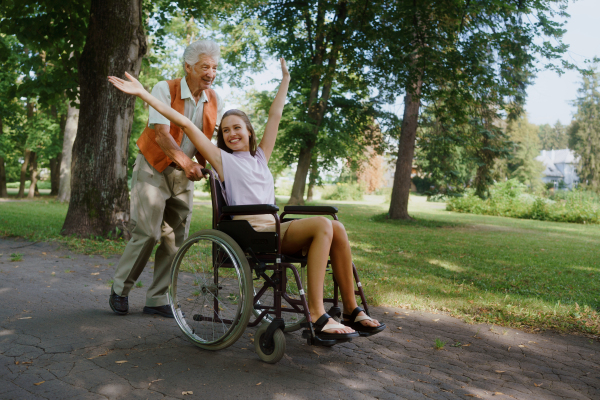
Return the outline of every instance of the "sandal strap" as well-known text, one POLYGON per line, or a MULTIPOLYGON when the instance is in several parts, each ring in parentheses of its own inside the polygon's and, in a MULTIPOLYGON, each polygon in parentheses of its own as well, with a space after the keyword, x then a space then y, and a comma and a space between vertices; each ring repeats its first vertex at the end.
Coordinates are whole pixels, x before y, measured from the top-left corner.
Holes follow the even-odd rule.
POLYGON ((321 328, 321 332, 327 333, 323 331, 333 329, 343 329, 347 328, 347 326, 337 323, 329 323, 327 324, 321 328))
POLYGON ((360 312, 362 311, 366 311, 359 307, 356 307, 348 319, 351 321, 357 322, 356 321, 356 317, 358 317, 358 314, 362 313, 360 312))
POLYGON ((359 322, 364 320, 368 320, 372 321, 372 318, 366 315, 362 316, 357 316, 354 320, 354 322, 359 322))
POLYGON ((314 326, 322 330, 324 326, 326 326, 327 323, 330 318, 332 318, 328 315, 330 314, 324 313, 317 321, 313 323, 314 326))

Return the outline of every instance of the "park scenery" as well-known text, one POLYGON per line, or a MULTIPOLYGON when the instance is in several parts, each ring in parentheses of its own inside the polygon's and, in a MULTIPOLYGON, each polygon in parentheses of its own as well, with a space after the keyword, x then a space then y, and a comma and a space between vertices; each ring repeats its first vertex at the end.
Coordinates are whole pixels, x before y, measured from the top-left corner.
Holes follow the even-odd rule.
MULTIPOLYGON (((571 50, 570 31, 592 29, 589 17, 600 10, 595 1, 541 0, 332 1, 208 0, 3 0, 0 7, 0 399, 250 398, 421 399, 429 398, 600 399, 600 58, 600 52, 582 55, 571 50), (173 287, 183 288, 183 273, 195 272, 194 258, 185 269, 175 253, 189 235, 216 230, 210 181, 198 173, 200 167, 220 171, 225 160, 194 156, 199 145, 184 155, 188 129, 165 125, 168 147, 153 126, 157 113, 141 95, 121 89, 111 77, 126 79, 126 72, 156 97, 162 83, 170 105, 192 102, 188 117, 201 135, 216 123, 212 144, 229 134, 219 128, 224 110, 240 109, 248 116, 261 149, 275 131, 276 143, 266 156, 280 213, 287 207, 334 206, 347 235, 352 257, 371 317, 387 326, 377 334, 319 345, 311 324, 284 334, 274 323, 255 326, 235 323, 212 348, 190 338, 189 326, 207 317, 177 308, 211 290, 224 291, 216 276, 212 286, 195 281, 189 295, 174 301, 173 287), (140 241, 142 173, 152 178, 180 173, 189 190, 189 215, 147 248, 147 258, 132 257, 139 270, 124 287, 119 274, 132 242, 140 241), (572 96, 541 85, 549 75, 572 77, 572 96), (534 105, 533 91, 555 94, 561 114, 534 105), (149 130, 157 152, 164 158, 162 170, 146 153, 149 130), (217 44, 220 53, 187 53, 198 42, 217 44), (149 300, 161 275, 166 291, 155 296, 166 300, 149 300), (125 311, 112 303, 129 298, 125 311), (166 241, 173 249, 165 259, 166 241)), ((229 303, 214 295, 215 319, 227 304, 257 318, 265 302, 251 303, 264 281, 287 287, 294 275, 278 275, 276 260, 266 276, 254 252, 239 248, 251 296, 228 295, 229 303)), ((325 276, 324 295, 335 294, 332 263, 325 276)), ((167 208, 176 197, 174 180, 161 204, 167 208)), ((210 269, 216 261, 216 244, 211 244, 210 269)), ((165 210, 161 221, 173 221, 165 210)))

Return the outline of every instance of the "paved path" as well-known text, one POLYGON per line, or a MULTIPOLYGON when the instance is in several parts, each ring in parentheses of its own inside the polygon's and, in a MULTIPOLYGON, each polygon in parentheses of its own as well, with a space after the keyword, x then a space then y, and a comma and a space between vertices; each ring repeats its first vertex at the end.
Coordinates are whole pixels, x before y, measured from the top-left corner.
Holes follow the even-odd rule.
MULTIPOLYGON (((262 363, 252 349, 252 328, 232 347, 218 352, 203 351, 184 340, 173 320, 142 315, 145 288, 134 290, 130 297, 131 314, 124 317, 113 315, 108 306, 109 288, 107 284, 118 258, 76 255, 50 244, 0 239, 0 399, 118 399, 206 398, 333 399, 456 399, 484 398, 503 399, 600 399, 600 343, 581 337, 552 334, 532 334, 486 325, 469 325, 449 316, 378 307, 373 313, 390 327, 384 334, 328 348, 306 346, 297 333, 287 335, 287 354, 276 366, 262 363), (444 350, 433 350, 435 338, 448 342, 444 350), (22 261, 10 261, 12 253, 22 253, 22 261)), ((149 270, 140 278, 147 285, 151 282, 149 270)))

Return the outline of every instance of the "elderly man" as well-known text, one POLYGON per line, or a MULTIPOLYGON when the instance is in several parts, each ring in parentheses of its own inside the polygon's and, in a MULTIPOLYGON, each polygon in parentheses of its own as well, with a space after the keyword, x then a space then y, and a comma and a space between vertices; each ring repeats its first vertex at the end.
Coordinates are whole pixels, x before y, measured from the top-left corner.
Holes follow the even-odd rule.
MULTIPOLYGON (((171 125, 169 120, 150 108, 148 125, 137 142, 140 151, 133 168, 131 194, 131 206, 132 236, 116 269, 109 303, 115 314, 124 315, 128 313, 128 294, 144 268, 157 241, 162 241, 156 252, 153 281, 147 291, 144 313, 173 318, 166 295, 170 280, 170 266, 176 252, 188 234, 193 204, 193 182, 202 179, 201 167, 205 166, 205 161, 179 127, 171 125), (190 159, 195 155, 198 163, 190 159)), ((151 90, 154 96, 188 118, 210 139, 220 123, 224 103, 211 87, 215 78, 220 54, 219 46, 214 41, 200 40, 189 45, 183 54, 186 78, 160 82, 151 90)))

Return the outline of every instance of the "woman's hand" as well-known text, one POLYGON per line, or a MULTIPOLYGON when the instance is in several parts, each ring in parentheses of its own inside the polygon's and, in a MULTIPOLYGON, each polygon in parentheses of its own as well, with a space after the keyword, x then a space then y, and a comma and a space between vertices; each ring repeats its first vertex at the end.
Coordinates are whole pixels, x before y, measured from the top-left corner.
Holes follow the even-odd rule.
POLYGON ((108 79, 115 87, 125 93, 131 94, 140 97, 145 91, 145 90, 141 83, 127 72, 125 74, 129 81, 124 80, 114 76, 109 76, 108 79))
POLYGON ((283 57, 281 59, 280 57, 281 66, 283 77, 284 78, 288 78, 289 80, 290 76, 289 71, 288 71, 286 63, 283 57))

